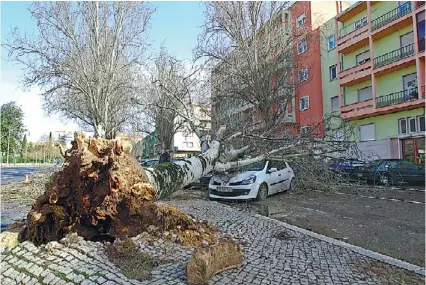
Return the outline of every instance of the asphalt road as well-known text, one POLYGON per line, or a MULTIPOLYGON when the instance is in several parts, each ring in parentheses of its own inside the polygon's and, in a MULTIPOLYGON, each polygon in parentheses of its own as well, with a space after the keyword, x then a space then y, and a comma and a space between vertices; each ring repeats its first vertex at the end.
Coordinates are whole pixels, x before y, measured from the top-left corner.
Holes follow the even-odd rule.
POLYGON ((420 190, 390 190, 380 194, 367 195, 330 194, 315 192, 309 192, 301 194, 288 194, 284 193, 271 196, 262 202, 252 202, 252 207, 258 207, 257 211, 272 218, 276 219, 359 246, 397 258, 411 263, 423 266, 425 265, 425 192, 420 190))
POLYGON ((1 177, 0 184, 5 185, 3 184, 8 184, 14 182, 24 181, 25 177, 25 174, 30 174, 42 167, 36 167, 2 167, 1 170, 1 177))

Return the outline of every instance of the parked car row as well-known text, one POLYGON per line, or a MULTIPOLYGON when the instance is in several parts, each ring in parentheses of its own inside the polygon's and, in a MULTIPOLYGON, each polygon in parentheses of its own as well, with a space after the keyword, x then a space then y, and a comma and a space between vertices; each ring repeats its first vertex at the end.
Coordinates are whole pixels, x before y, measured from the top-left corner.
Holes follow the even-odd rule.
MULTIPOLYGON (((222 173, 210 173, 203 176, 199 181, 195 182, 187 187, 196 186, 207 187, 210 199, 246 200, 251 199, 264 200, 268 196, 279 192, 286 191, 294 187, 294 172, 287 162, 270 160, 259 162, 243 167, 238 170, 222 173)), ((339 175, 345 175, 349 178, 376 184, 393 185, 404 183, 425 183, 425 176, 424 167, 420 166, 408 161, 399 159, 383 159, 366 162, 355 159, 340 159, 333 161, 329 167, 339 175)), ((158 160, 146 160, 141 162, 142 167, 151 167, 158 164, 158 160)), ((172 162, 179 160, 173 159, 172 162)))
POLYGON ((375 184, 392 185, 396 185, 404 183, 425 183, 425 171, 423 166, 416 165, 412 162, 400 159, 381 159, 368 162, 365 162, 354 159, 339 159, 330 164, 331 169, 340 175, 345 175, 347 178, 364 181, 375 184))

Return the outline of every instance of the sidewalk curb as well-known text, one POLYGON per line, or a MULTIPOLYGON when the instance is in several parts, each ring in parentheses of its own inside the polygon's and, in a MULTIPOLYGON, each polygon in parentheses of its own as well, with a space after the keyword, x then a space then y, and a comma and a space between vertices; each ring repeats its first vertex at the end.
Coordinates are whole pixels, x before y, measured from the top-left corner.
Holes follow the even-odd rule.
POLYGON ((254 214, 254 216, 271 221, 272 221, 289 229, 329 243, 335 245, 342 247, 357 253, 383 262, 415 273, 420 275, 425 276, 425 268, 385 255, 357 246, 335 239, 295 226, 286 223, 281 221, 258 214, 254 214))

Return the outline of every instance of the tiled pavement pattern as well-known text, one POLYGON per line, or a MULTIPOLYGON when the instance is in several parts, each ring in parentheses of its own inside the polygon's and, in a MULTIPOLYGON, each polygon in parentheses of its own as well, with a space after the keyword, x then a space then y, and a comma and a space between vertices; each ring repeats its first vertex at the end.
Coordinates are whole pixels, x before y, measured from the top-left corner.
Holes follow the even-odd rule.
MULTIPOLYGON (((242 245, 245 259, 241 267, 223 272, 213 277, 209 284, 254 284, 259 285, 276 284, 424 284, 424 280, 417 275, 374 260, 346 249, 311 237, 286 228, 281 224, 272 220, 262 219, 250 213, 219 204, 206 201, 190 200, 170 203, 201 219, 207 219, 220 228, 224 233, 236 239, 242 245), (409 281, 394 279, 396 273, 409 275, 409 281), (374 268, 380 268, 379 274, 374 268)), ((10 251, 1 250, 1 284, 167 284, 186 284, 185 264, 192 253, 192 249, 170 244, 163 240, 147 243, 140 237, 135 237, 143 250, 159 256, 166 257, 174 262, 158 266, 152 273, 152 278, 143 282, 127 279, 106 257, 101 243, 83 241, 81 237, 77 242, 61 244, 54 242, 44 247, 36 247, 27 241, 10 251)))

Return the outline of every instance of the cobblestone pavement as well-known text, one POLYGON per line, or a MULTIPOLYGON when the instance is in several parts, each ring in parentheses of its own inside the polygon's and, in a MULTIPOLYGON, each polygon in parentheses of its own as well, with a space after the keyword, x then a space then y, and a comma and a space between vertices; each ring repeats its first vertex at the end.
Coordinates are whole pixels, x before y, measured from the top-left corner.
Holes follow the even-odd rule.
MULTIPOLYGON (((279 222, 259 217, 245 211, 241 211, 216 203, 198 200, 168 202, 201 219, 206 219, 219 227, 223 234, 235 238, 242 246, 245 259, 241 267, 223 272, 213 277, 209 284, 254 284, 258 285, 277 284, 424 284, 424 278, 410 272, 377 261, 346 249, 289 229, 279 222)), ((153 243, 147 243, 139 236, 134 238, 143 251, 174 261, 154 268, 151 279, 141 282, 126 278, 115 265, 108 261, 101 243, 84 241, 80 238, 76 242, 50 243, 44 247, 35 247, 32 243, 26 242, 9 251, 1 247, 1 284, 155 284, 186 284, 186 275, 185 268, 186 262, 192 254, 193 248, 172 245, 167 241, 159 240, 153 243)))

